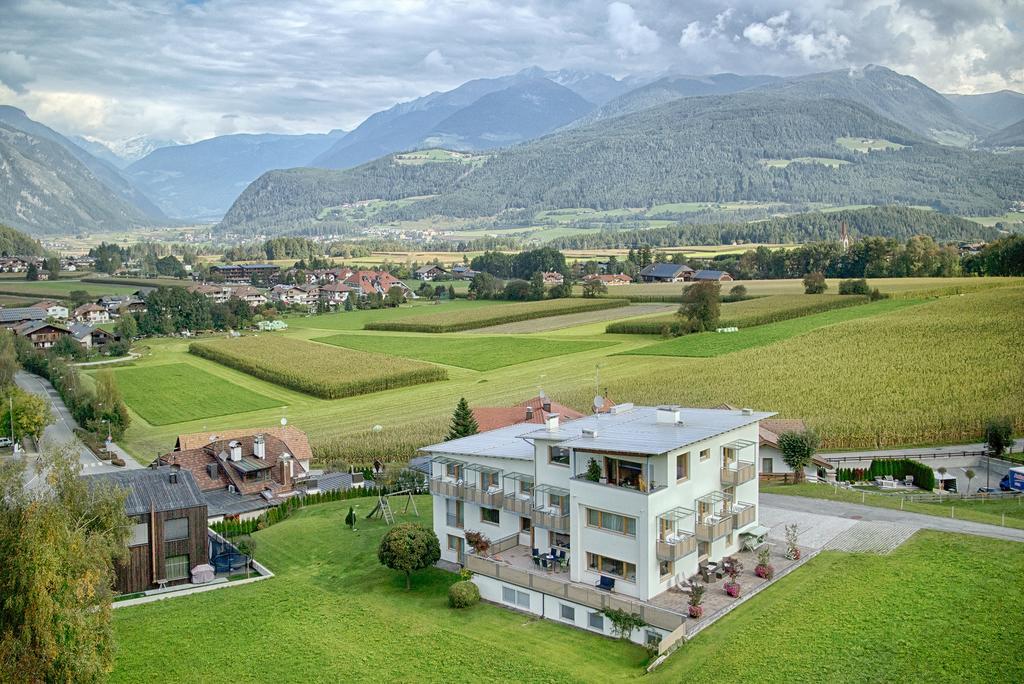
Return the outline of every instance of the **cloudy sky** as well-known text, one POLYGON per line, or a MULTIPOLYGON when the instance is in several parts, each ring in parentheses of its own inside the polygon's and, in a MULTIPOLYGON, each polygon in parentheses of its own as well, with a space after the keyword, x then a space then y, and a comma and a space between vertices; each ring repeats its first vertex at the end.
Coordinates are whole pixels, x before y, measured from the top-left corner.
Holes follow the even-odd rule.
POLYGON ((0 103, 11 104, 63 132, 119 140, 139 134, 186 141, 233 132, 316 132, 355 126, 368 115, 400 101, 452 87, 472 78, 507 74, 532 65, 600 71, 618 76, 669 71, 691 74, 718 72, 792 74, 877 63, 917 77, 942 92, 984 92, 1006 88, 1024 91, 1024 0, 654 0, 534 0, 526 2, 479 0, 0 0, 0 103))

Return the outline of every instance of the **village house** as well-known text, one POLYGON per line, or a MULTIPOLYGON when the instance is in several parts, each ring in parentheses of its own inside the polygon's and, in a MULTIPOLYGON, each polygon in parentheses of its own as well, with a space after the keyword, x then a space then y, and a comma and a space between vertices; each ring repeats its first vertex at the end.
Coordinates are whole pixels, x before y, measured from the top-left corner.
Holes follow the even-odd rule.
POLYGON ((140 469, 86 476, 85 481, 92 487, 114 487, 126 490, 125 513, 132 521, 127 560, 115 562, 115 589, 118 593, 127 594, 186 583, 192 579, 193 571, 213 570, 208 565, 207 506, 191 474, 172 466, 140 469))
POLYGON ((447 271, 439 265, 429 264, 415 270, 413 277, 418 280, 430 282, 442 276, 447 275, 447 271))
POLYGON ((278 281, 280 274, 280 268, 273 264, 217 264, 210 267, 211 277, 222 280, 226 283, 245 284, 261 284, 272 285, 278 281))
POLYGON ((14 333, 29 340, 35 349, 47 349, 53 347, 59 339, 71 334, 70 329, 62 325, 45 321, 30 321, 14 328, 14 333))
POLYGON ((106 323, 110 321, 110 316, 106 308, 94 303, 86 303, 76 308, 71 317, 77 321, 92 324, 106 323))
POLYGON ((558 272, 542 272, 543 283, 546 285, 562 285, 564 282, 564 275, 558 272))
POLYGON ((39 308, 45 312, 45 317, 60 320, 66 320, 69 316, 69 308, 64 304, 54 300, 43 300, 32 305, 33 308, 39 308))
POLYGON ((208 283, 199 283, 187 287, 186 290, 191 293, 196 293, 201 295, 215 303, 226 303, 231 294, 230 288, 220 285, 208 283))
POLYGON ((766 531, 758 523, 758 423, 775 414, 742 410, 681 408, 676 406, 644 407, 621 403, 602 413, 564 421, 554 412, 541 424, 515 424, 422 448, 431 458, 430 492, 434 497, 434 529, 441 542, 443 560, 466 565, 485 600, 611 635, 611 626, 601 611, 606 601, 594 591, 641 602, 660 618, 630 638, 644 644, 666 637, 686 619, 680 614, 656 610, 668 590, 688 583, 702 565, 717 564, 766 531), (466 530, 482 531, 500 553, 500 560, 475 555, 466 541, 466 530), (551 582, 530 581, 535 572, 551 582))
POLYGON ((407 285, 386 271, 361 270, 354 272, 345 279, 344 283, 357 291, 363 297, 378 293, 385 296, 392 287, 399 287, 407 298, 417 297, 407 285))
POLYGON ((596 281, 601 282, 608 287, 632 284, 632 279, 629 275, 621 274, 594 274, 586 276, 582 279, 586 282, 596 281))
POLYGON ((453 277, 463 280, 472 280, 479 272, 472 269, 466 265, 456 265, 450 270, 453 277))
POLYGON ((320 286, 318 290, 318 297, 321 304, 332 308, 343 304, 355 289, 339 281, 331 281, 320 286))
POLYGON ((229 293, 228 299, 234 298, 242 300, 247 303, 251 309, 259 308, 265 305, 268 300, 266 294, 261 290, 251 286, 245 285, 240 286, 230 286, 225 288, 229 293))
POLYGON ((115 335, 101 328, 88 325, 84 323, 72 323, 68 328, 70 333, 74 339, 87 349, 101 349, 112 342, 116 339, 115 335))
POLYGON ((270 300, 288 306, 306 306, 315 305, 319 295, 319 286, 314 284, 293 285, 279 284, 270 289, 270 300))
POLYGON ((47 318, 46 312, 42 309, 34 307, 12 307, 0 309, 0 325, 6 329, 11 330, 26 322, 35 321, 41 321, 47 318))
POLYGON ((105 308, 111 317, 116 317, 126 312, 134 314, 146 313, 146 305, 143 299, 134 295, 114 295, 112 296, 103 296, 96 303, 105 308))
POLYGON ((646 282, 683 282, 691 280, 695 271, 687 265, 668 263, 652 263, 641 270, 639 274, 640 279, 646 282))

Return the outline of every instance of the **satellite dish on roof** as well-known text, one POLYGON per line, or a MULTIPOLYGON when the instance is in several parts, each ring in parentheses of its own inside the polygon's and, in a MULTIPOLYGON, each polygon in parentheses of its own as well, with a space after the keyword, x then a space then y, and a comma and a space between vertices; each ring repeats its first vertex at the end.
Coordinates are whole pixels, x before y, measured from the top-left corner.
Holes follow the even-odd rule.
POLYGON ((595 412, 600 412, 604 405, 604 399, 601 395, 596 395, 593 400, 593 405, 595 412))
POLYGON ((287 425, 287 418, 283 417, 282 417, 280 421, 280 423, 282 426, 282 427, 287 425))

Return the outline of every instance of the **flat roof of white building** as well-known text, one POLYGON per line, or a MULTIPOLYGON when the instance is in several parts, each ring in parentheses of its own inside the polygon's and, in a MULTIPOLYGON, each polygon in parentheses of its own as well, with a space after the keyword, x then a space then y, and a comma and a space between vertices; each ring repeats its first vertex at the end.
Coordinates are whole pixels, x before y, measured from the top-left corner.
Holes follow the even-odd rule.
POLYGON ((580 450, 624 453, 650 456, 671 452, 777 415, 773 412, 746 412, 742 410, 665 407, 624 407, 615 411, 564 422, 554 430, 535 424, 519 424, 421 448, 426 453, 533 460, 534 456, 533 440, 539 439, 580 450), (679 422, 658 422, 659 411, 678 411, 679 422))
POLYGON ((621 411, 594 415, 560 424, 555 432, 543 428, 523 434, 526 439, 556 440, 559 445, 576 449, 627 453, 642 455, 658 455, 682 448, 776 415, 772 412, 747 412, 743 409, 732 410, 671 407, 634 407, 621 411), (659 411, 673 411, 678 413, 679 422, 658 422, 659 411))

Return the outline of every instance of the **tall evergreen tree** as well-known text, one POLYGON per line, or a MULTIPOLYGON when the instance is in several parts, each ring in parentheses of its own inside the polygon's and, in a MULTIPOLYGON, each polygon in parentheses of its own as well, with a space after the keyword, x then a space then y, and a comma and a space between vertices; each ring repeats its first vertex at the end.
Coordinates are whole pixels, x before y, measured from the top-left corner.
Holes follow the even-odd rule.
POLYGON ((473 415, 467 400, 463 397, 459 401, 453 415, 451 426, 447 436, 446 441, 460 438, 478 433, 479 427, 473 415))

